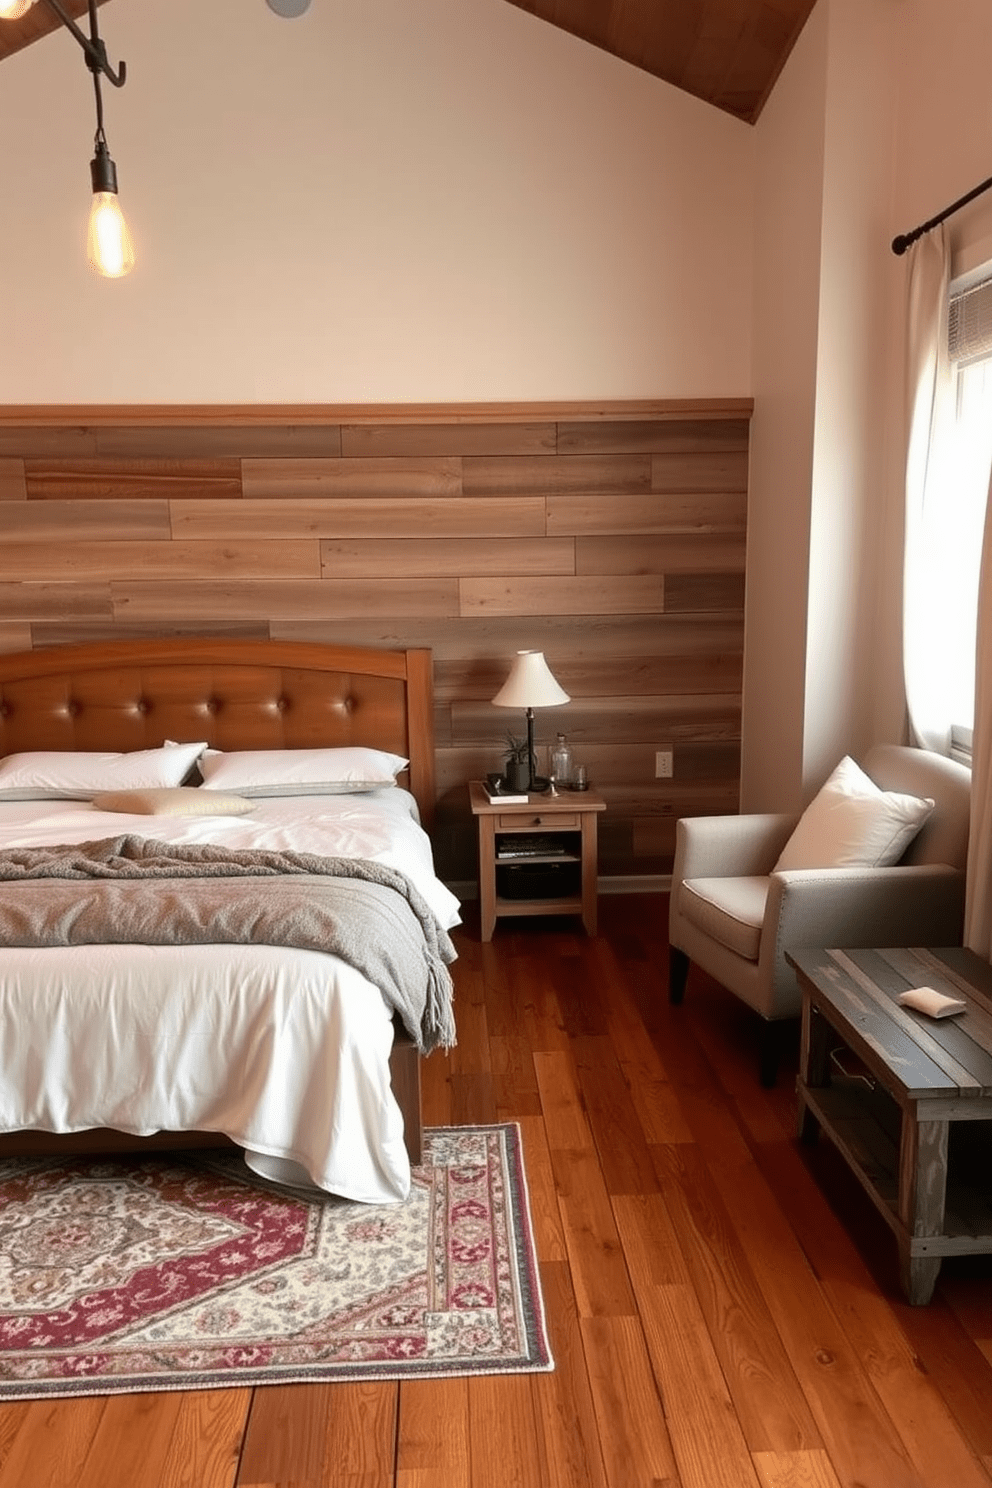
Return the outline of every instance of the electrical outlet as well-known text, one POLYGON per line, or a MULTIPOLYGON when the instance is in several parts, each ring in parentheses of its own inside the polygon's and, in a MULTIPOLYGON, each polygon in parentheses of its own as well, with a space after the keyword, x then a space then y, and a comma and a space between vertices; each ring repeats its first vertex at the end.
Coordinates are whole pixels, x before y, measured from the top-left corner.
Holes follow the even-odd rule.
POLYGON ((656 778, 671 778, 673 775, 673 753, 670 749, 656 752, 656 778))

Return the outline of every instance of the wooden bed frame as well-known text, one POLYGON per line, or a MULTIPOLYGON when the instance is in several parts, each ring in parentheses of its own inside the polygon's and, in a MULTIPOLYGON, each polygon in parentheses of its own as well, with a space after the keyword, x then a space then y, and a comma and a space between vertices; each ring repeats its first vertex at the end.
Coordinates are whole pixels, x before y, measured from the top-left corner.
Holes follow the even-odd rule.
MULTIPOLYGON (((200 741, 222 750, 370 746, 402 755, 411 762, 399 781, 415 796, 425 830, 431 825, 435 798, 434 771, 432 660, 429 649, 383 650, 301 642, 177 637, 60 646, 45 650, 0 655, 0 756, 30 750, 135 750, 162 746, 165 740, 200 741)), ((29 1132, 0 1135, 0 1155, 218 1145, 228 1140, 212 1133, 161 1133, 143 1139, 112 1131, 97 1130, 69 1136, 29 1132)), ((399 1029, 390 1062, 394 1093, 403 1113, 407 1147, 413 1164, 421 1157, 420 1064, 415 1044, 399 1029)))

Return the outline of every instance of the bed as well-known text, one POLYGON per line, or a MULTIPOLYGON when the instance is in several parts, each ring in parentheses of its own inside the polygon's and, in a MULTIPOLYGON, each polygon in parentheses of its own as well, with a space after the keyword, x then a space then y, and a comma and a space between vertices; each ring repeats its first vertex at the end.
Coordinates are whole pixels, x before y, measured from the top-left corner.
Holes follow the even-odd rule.
POLYGON ((424 649, 380 650, 291 642, 180 637, 72 645, 0 658, 0 1155, 236 1142, 258 1174, 371 1202, 401 1201, 420 1153, 419 1062, 425 1048, 454 1039, 449 1006, 428 1039, 420 978, 442 1003, 458 902, 434 875, 428 835, 434 800, 431 655, 424 649), (42 907, 43 936, 17 899, 26 889, 42 907), (36 789, 47 751, 58 759, 51 789, 36 789), (401 953, 415 966, 419 1003, 406 994, 401 953), (239 876, 237 915, 225 901, 220 916, 211 897, 233 888, 239 876), (86 911, 62 901, 84 878, 86 911), (327 785, 341 760, 350 767, 327 785))

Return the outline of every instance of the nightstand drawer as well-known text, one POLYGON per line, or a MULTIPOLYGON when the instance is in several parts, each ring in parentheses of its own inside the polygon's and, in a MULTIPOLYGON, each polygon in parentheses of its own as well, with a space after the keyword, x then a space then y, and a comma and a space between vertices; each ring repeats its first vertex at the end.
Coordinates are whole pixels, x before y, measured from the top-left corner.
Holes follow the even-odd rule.
POLYGON ((524 812, 499 814, 496 818, 496 830, 526 832, 538 827, 555 830, 576 830, 581 827, 580 813, 546 812, 524 812))

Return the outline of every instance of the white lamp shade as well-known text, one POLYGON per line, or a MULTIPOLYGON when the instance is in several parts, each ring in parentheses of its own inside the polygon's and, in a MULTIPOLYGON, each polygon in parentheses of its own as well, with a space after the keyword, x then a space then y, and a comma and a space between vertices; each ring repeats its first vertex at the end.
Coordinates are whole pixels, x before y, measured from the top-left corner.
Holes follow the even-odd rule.
POLYGON ((570 701, 570 697, 560 686, 549 669, 543 653, 538 651, 519 651, 507 679, 492 701, 494 705, 518 708, 537 708, 561 705, 570 701))

